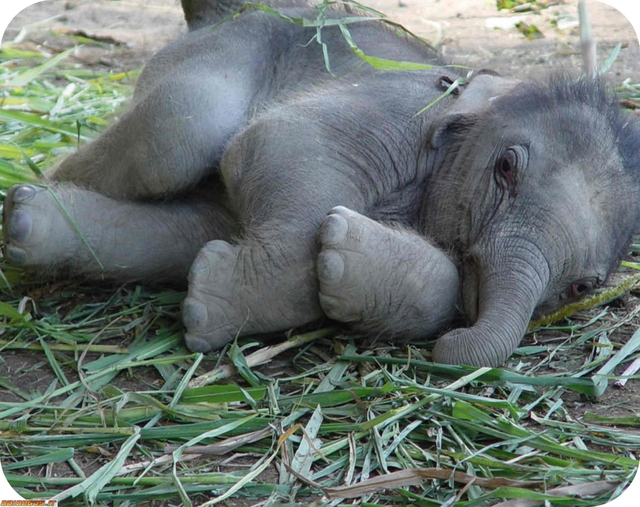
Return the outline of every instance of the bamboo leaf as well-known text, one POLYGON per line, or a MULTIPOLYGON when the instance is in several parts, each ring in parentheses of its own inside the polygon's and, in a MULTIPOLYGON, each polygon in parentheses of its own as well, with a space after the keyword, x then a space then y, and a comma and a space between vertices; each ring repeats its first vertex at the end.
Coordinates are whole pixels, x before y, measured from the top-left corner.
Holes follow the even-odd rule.
POLYGON ((618 43, 611 53, 603 63, 600 69, 598 69, 598 75, 602 75, 606 73, 610 69, 612 65, 618 57, 622 48, 622 43, 618 43))
POLYGON ((114 477, 129 455, 132 449, 140 437, 140 428, 134 426, 134 434, 129 437, 121 447, 119 452, 113 460, 103 466, 96 472, 79 484, 54 496, 52 499, 61 502, 68 498, 75 498, 82 493, 90 504, 94 504, 98 494, 109 481, 114 477))
POLYGON ((373 67, 379 70, 394 71, 416 71, 433 69, 437 67, 437 65, 426 64, 413 62, 397 61, 366 55, 354 42, 348 29, 345 24, 339 24, 340 29, 347 43, 353 52, 364 61, 373 67))
POLYGON ((45 455, 23 460, 16 462, 8 462, 3 457, 2 468, 3 471, 18 469, 40 466, 56 463, 64 462, 70 459, 74 456, 74 448, 67 448, 65 449, 60 449, 50 453, 45 454, 45 455))
MULTIPOLYGON (((555 377, 527 376, 500 369, 487 369, 477 379, 486 382, 506 382, 533 386, 550 387, 564 387, 589 396, 596 396, 601 392, 595 380, 570 377, 555 377)), ((408 363, 414 368, 432 372, 454 378, 460 378, 475 371, 473 367, 444 365, 422 361, 413 360, 408 363)), ((385 357, 353 356, 342 355, 339 359, 347 361, 388 364, 407 364, 406 360, 385 357)))
POLYGON ((14 87, 18 87, 26 85, 47 71, 52 69, 69 56, 76 48, 71 48, 46 61, 42 64, 38 66, 25 71, 17 76, 6 82, 5 81, 5 86, 14 87))

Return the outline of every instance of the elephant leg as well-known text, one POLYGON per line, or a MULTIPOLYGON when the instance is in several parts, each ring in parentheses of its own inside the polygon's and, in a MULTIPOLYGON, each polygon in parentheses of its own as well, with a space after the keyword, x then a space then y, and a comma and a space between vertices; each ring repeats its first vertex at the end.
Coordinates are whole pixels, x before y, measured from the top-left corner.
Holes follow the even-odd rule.
POLYGON ((234 245, 224 241, 211 241, 201 250, 193 264, 189 276, 189 293, 183 305, 183 320, 187 330, 185 338, 188 347, 193 351, 206 352, 219 349, 239 336, 285 330, 310 322, 322 316, 317 297, 317 290, 314 278, 314 267, 313 234, 306 237, 272 239, 268 244, 259 239, 244 240, 234 245))
POLYGON ((117 281, 144 280, 154 282, 185 283, 192 262, 201 246, 213 238, 230 238, 235 232, 235 222, 220 200, 222 192, 212 191, 210 195, 192 196, 179 201, 158 203, 124 202, 111 199, 95 192, 68 185, 61 185, 49 188, 26 185, 15 185, 10 191, 4 204, 3 214, 4 254, 7 261, 15 265, 38 268, 46 273, 69 273, 95 279, 111 279, 117 281))
POLYGON ((120 119, 97 138, 69 156, 47 176, 51 181, 71 183, 116 199, 139 199, 165 197, 183 193, 217 169, 227 141, 246 121, 248 103, 252 90, 243 81, 245 76, 240 72, 217 75, 204 69, 199 71, 191 66, 188 72, 176 72, 163 78, 161 82, 145 93, 120 119))
POLYGON ((318 299, 318 287, 315 265, 318 252, 317 231, 327 212, 335 206, 342 203, 361 210, 367 206, 362 190, 364 183, 348 166, 329 166, 320 141, 313 135, 305 136, 292 143, 296 136, 287 128, 300 132, 299 124, 291 121, 274 123, 270 120, 253 125, 230 146, 221 164, 221 170, 228 193, 228 200, 233 206, 242 228, 242 236, 231 244, 225 241, 211 241, 200 251, 189 274, 189 292, 183 306, 183 318, 187 331, 185 338, 190 350, 202 352, 218 349, 242 335, 280 331, 308 323, 323 316, 318 299))
POLYGON ((410 231, 388 227, 344 207, 337 207, 332 210, 321 226, 318 238, 321 245, 317 266, 320 302, 323 310, 331 319, 352 324, 357 330, 404 339, 419 339, 436 333, 450 324, 457 314, 456 306, 459 290, 459 276, 455 266, 445 253, 432 245, 424 238, 410 231))

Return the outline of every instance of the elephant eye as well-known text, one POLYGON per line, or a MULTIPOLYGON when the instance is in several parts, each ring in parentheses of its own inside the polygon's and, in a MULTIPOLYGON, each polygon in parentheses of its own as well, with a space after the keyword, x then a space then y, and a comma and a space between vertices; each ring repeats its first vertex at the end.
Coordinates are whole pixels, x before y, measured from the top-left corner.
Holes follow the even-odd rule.
POLYGON ((515 183, 515 171, 517 164, 517 155, 513 150, 509 149, 505 153, 498 161, 498 168, 501 175, 507 180, 511 183, 515 183))
POLYGON ((595 287, 595 280, 584 280, 582 281, 574 282, 571 286, 571 295, 575 297, 580 297, 592 293, 595 287))
POLYGON ((497 159, 495 167, 495 178, 497 183, 503 190, 507 190, 512 197, 517 196, 517 174, 523 164, 524 159, 524 155, 520 153, 519 147, 515 146, 509 148, 497 159))

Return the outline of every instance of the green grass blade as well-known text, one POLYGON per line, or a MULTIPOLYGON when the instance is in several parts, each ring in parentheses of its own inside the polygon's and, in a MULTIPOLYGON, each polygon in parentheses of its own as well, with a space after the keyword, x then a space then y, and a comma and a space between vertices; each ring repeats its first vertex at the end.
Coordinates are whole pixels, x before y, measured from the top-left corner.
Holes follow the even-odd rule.
POLYGON ((62 52, 38 66, 30 69, 22 73, 5 83, 6 86, 13 87, 21 87, 26 85, 44 73, 52 69, 74 52, 76 48, 71 48, 62 52))
POLYGON ((136 443, 140 437, 140 429, 135 426, 134 433, 123 444, 114 459, 102 467, 96 472, 84 480, 79 484, 52 497, 59 502, 69 498, 75 498, 82 493, 90 504, 94 503, 97 496, 116 474, 122 466, 136 443))
POLYGON ((9 462, 3 461, 2 466, 2 470, 6 471, 37 466, 43 466, 55 463, 61 463, 71 459, 74 455, 74 448, 67 448, 65 449, 61 449, 38 457, 27 459, 13 463, 9 462))

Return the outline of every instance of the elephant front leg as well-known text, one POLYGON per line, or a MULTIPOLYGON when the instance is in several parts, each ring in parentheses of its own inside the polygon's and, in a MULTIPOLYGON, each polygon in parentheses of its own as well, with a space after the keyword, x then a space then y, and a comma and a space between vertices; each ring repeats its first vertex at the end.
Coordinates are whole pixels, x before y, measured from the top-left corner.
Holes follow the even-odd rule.
POLYGON ((458 312, 456 306, 460 282, 456 267, 446 254, 432 245, 424 238, 410 231, 388 227, 344 207, 335 207, 326 218, 320 229, 319 238, 321 249, 317 264, 320 303, 326 315, 335 320, 352 324, 358 330, 405 339, 419 339, 436 333, 451 324, 458 312))

